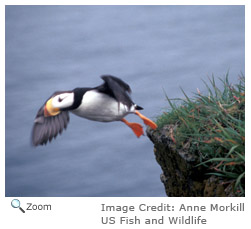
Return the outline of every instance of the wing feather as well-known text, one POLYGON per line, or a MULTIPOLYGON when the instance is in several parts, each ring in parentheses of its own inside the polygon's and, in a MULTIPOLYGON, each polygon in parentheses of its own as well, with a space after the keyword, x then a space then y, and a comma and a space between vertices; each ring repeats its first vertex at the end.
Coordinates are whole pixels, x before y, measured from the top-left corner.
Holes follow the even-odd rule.
POLYGON ((120 79, 116 77, 109 75, 104 75, 100 77, 106 82, 104 84, 98 87, 98 89, 102 92, 109 94, 114 97, 117 101, 122 103, 128 106, 129 108, 134 104, 131 99, 129 95, 131 93, 131 89, 129 85, 120 79))
POLYGON ((43 145, 50 141, 54 138, 59 134, 61 134, 64 129, 66 129, 69 122, 69 112, 67 111, 61 111, 58 115, 54 116, 46 117, 44 115, 44 109, 45 103, 39 110, 34 121, 32 132, 32 143, 34 146, 43 145))

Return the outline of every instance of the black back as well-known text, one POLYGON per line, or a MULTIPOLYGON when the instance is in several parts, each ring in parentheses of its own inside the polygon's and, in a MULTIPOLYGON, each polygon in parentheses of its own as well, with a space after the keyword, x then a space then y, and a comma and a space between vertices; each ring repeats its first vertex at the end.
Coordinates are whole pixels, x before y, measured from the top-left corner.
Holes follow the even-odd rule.
POLYGON ((134 104, 129 95, 131 92, 130 86, 120 79, 114 76, 108 75, 104 75, 100 77, 105 81, 105 82, 101 85, 95 88, 95 90, 96 88, 99 92, 104 93, 112 97, 118 101, 124 104, 129 108, 134 104))

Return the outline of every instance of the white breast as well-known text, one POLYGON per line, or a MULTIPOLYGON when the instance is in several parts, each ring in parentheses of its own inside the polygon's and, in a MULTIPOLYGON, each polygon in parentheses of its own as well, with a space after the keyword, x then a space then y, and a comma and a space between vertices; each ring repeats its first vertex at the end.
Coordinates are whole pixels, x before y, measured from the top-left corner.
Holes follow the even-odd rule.
POLYGON ((118 103, 115 99, 105 94, 99 92, 95 90, 92 90, 87 92, 83 95, 82 104, 76 109, 72 111, 75 114, 81 117, 83 117, 91 120, 104 122, 117 121, 122 119, 127 114, 132 112, 132 109, 128 110, 128 107, 121 103, 119 105, 118 103))

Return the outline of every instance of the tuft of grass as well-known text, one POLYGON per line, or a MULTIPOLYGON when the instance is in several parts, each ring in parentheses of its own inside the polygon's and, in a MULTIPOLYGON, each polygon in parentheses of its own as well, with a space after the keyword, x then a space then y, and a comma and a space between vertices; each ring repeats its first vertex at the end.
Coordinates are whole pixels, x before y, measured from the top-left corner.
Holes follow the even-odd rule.
POLYGON ((229 184, 234 186, 235 195, 240 196, 245 196, 245 79, 243 75, 239 79, 239 83, 235 85, 231 85, 228 80, 228 75, 222 80, 223 88, 221 91, 216 85, 214 77, 209 79, 210 85, 204 82, 208 91, 208 95, 202 95, 199 89, 194 98, 190 98, 183 92, 185 99, 170 99, 166 94, 166 97, 171 109, 160 116, 157 121, 158 129, 167 124, 177 124, 178 128, 174 131, 173 140, 176 144, 180 148, 189 141, 190 145, 189 152, 199 155, 200 163, 196 166, 204 166, 208 168, 208 174, 213 174, 227 179, 229 184))

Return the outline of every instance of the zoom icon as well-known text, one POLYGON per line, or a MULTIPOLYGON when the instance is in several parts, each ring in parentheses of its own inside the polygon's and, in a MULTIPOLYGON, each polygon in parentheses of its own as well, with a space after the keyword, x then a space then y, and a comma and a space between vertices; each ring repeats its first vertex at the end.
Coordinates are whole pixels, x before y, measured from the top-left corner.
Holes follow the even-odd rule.
POLYGON ((19 208, 21 212, 25 213, 25 212, 20 206, 20 201, 17 199, 13 199, 11 202, 11 206, 14 208, 19 208))

